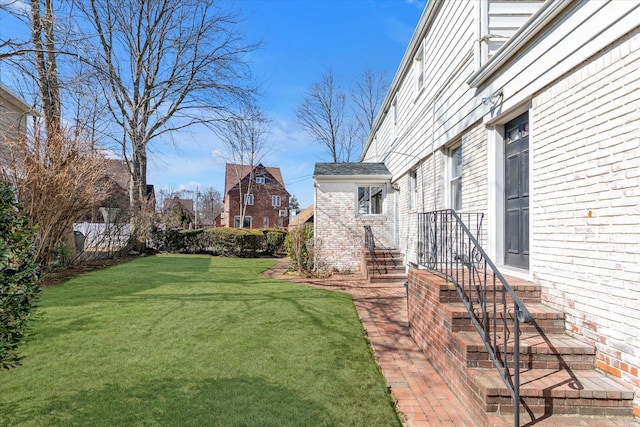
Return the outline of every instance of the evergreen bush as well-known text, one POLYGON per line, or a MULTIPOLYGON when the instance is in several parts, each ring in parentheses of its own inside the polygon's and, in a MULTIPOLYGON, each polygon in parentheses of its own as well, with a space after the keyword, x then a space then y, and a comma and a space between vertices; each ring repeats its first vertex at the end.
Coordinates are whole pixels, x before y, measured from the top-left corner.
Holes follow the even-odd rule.
POLYGON ((27 323, 29 316, 36 305, 39 292, 39 268, 35 261, 36 251, 36 232, 28 226, 29 221, 27 217, 21 214, 21 207, 12 188, 7 182, 0 180, 0 368, 9 369, 19 365, 22 358, 17 351, 20 344, 24 341, 27 330, 27 323))

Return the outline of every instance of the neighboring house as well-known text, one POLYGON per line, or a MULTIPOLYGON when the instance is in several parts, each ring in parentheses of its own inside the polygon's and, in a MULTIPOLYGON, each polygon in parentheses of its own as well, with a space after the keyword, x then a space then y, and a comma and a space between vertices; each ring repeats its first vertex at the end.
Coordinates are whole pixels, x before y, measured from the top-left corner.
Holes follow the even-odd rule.
POLYGON ((290 222, 288 227, 289 231, 304 225, 309 224, 313 225, 314 221, 314 216, 315 210, 314 205, 310 205, 310 206, 298 213, 293 218, 290 222))
POLYGON ((280 169, 276 167, 266 167, 260 164, 252 168, 248 165, 226 164, 224 203, 223 215, 221 225, 225 227, 246 228, 286 228, 288 224, 289 212, 288 213, 290 195, 286 190, 280 169))
POLYGON ((35 115, 32 107, 4 86, 0 85, 0 168, 10 167, 12 163, 12 154, 7 147, 8 141, 19 141, 26 138, 27 117, 35 115))
MULTIPOLYGON (((457 352, 451 338, 455 332, 438 330, 438 337, 429 332, 451 321, 425 323, 437 301, 426 297, 422 290, 432 280, 424 269, 433 267, 436 242, 448 242, 457 226, 430 212, 449 209, 472 221, 466 224, 489 258, 502 273, 536 288, 539 296, 534 304, 562 325, 564 338, 573 337, 573 352, 586 343, 596 355, 585 353, 582 367, 560 366, 574 377, 538 391, 538 402, 532 405, 532 414, 574 413, 640 416, 640 150, 640 3, 635 1, 433 1, 428 2, 368 138, 360 161, 373 167, 383 164, 389 170, 389 178, 377 184, 382 190, 382 212, 375 219, 374 235, 388 245, 396 246, 403 254, 409 273, 410 321, 414 338, 457 391, 468 393, 451 361, 457 352), (609 375, 586 381, 582 370, 593 366, 609 375), (617 379, 615 389, 593 388, 613 378, 617 379)), ((331 268, 356 270, 363 219, 356 211, 356 186, 347 175, 331 183, 316 169, 316 234, 319 258, 331 268), (339 247, 328 247, 327 237, 335 235, 345 236, 339 247), (345 249, 340 258, 334 252, 345 249)), ((441 247, 461 265, 472 266, 472 256, 441 247)), ((506 410, 497 403, 485 401, 483 412, 506 410)), ((562 364, 569 357, 552 353, 562 364)), ((357 170, 353 179, 364 179, 357 170)))
POLYGON ((172 215, 182 224, 191 223, 195 221, 194 203, 192 199, 182 199, 177 196, 171 198, 165 199, 163 203, 163 213, 166 215, 172 215))

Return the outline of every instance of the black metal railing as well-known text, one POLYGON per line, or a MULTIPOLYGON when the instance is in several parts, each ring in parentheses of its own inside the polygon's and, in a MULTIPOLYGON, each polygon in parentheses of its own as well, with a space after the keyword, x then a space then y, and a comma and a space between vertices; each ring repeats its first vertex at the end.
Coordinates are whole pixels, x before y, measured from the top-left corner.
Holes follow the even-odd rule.
POLYGON ((368 251, 370 256, 372 269, 375 271, 378 269, 376 262, 375 250, 376 246, 375 242, 375 238, 371 228, 371 226, 364 226, 365 243, 365 247, 368 251))
POLYGON ((481 247, 483 214, 479 213, 458 214, 451 209, 418 214, 419 231, 418 236, 418 263, 422 266, 445 275, 454 285, 466 308, 495 366, 499 372, 514 401, 514 425, 519 426, 520 386, 520 322, 531 322, 531 314, 481 247), (511 333, 513 341, 513 354, 510 359, 507 345, 511 333), (510 312, 509 303, 513 304, 510 312))

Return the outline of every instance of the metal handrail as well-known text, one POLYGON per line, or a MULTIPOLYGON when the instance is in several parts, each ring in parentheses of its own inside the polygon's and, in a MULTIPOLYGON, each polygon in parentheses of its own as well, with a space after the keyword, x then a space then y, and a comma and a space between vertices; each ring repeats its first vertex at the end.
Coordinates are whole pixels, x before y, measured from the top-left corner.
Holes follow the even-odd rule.
POLYGON ((520 426, 520 323, 531 322, 531 314, 480 245, 484 214, 476 213, 459 214, 452 210, 442 210, 418 214, 419 232, 418 264, 431 270, 441 273, 454 284, 455 288, 471 317, 472 322, 480 335, 493 362, 514 400, 514 425, 520 426), (514 346, 512 363, 510 365, 507 349, 509 327, 512 327, 514 346), (513 300, 513 324, 510 324, 507 299, 513 300), (499 329, 503 331, 501 340, 497 335, 499 329))
POLYGON ((365 247, 369 252, 371 260, 371 264, 375 271, 376 267, 375 246, 375 238, 372 231, 371 226, 366 225, 364 226, 365 240, 365 247))

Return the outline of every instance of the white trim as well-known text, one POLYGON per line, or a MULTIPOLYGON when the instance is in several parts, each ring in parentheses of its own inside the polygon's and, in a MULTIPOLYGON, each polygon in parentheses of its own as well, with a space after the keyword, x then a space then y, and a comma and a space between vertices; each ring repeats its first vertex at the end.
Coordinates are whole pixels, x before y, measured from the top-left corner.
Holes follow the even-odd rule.
POLYGON ((560 0, 562 1, 546 1, 540 8, 488 61, 488 62, 467 79, 467 83, 473 88, 477 88, 489 79, 493 74, 510 60, 516 53, 520 52, 524 45, 532 39, 548 24, 565 9, 570 6, 575 6, 574 2, 560 0))

